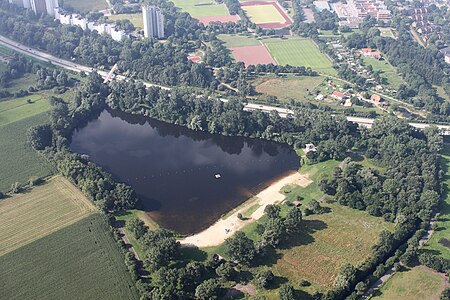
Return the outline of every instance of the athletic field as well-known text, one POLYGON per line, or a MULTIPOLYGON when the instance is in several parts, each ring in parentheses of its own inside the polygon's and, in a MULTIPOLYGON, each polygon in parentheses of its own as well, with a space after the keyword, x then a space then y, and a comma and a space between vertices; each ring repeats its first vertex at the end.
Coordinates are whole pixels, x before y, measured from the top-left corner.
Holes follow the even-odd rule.
POLYGON ((281 14, 277 10, 273 5, 257 5, 253 6, 243 6, 242 8, 246 13, 249 18, 256 24, 277 23, 284 23, 285 20, 281 14))
POLYGON ((321 72, 332 75, 336 74, 335 70, 332 68, 332 64, 325 55, 321 53, 319 49, 314 44, 310 39, 290 39, 288 40, 272 39, 264 42, 277 63, 281 65, 286 65, 311 67, 315 71, 321 72))
POLYGON ((15 250, 60 229, 76 222, 95 210, 94 205, 74 186, 69 181, 62 177, 54 177, 50 181, 23 194, 19 194, 0 202, 0 226, 2 229, 0 232, 0 256, 15 250))
POLYGON ((201 17, 224 16, 228 16, 228 12, 224 4, 218 4, 213 0, 172 0, 176 7, 180 8, 181 10, 189 13, 192 17, 196 18, 201 17))
POLYGON ((261 64, 276 64, 274 60, 270 54, 267 50, 263 45, 257 45, 255 46, 237 47, 231 49, 234 57, 236 61, 244 62, 245 66, 261 64))

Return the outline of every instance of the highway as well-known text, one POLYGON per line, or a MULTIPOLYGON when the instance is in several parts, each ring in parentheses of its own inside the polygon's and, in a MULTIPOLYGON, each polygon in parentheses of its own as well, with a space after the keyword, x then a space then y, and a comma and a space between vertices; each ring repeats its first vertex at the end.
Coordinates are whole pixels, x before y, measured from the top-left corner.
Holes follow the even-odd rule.
MULTIPOLYGON (((89 73, 94 70, 90 67, 84 66, 77 63, 59 58, 38 50, 29 47, 0 35, 0 44, 1 44, 13 50, 26 55, 42 61, 52 63, 52 64, 71 71, 89 73)), ((248 103, 243 109, 247 111, 260 110, 266 112, 277 111, 281 117, 285 117, 289 114, 293 114, 293 111, 289 109, 252 103, 248 103)), ((347 116, 347 120, 368 128, 371 128, 375 120, 375 119, 356 117, 347 116)), ((429 124, 411 122, 410 125, 421 130, 432 125, 429 124)), ((450 135, 450 125, 436 125, 442 130, 444 135, 450 135)), ((96 72, 105 79, 110 79, 110 71, 97 70, 96 72)), ((146 82, 142 83, 148 87, 155 86, 169 91, 172 88, 146 82)), ((126 80, 127 78, 121 75, 116 75, 115 80, 126 80)), ((221 99, 222 101, 227 102, 227 99, 221 99)))

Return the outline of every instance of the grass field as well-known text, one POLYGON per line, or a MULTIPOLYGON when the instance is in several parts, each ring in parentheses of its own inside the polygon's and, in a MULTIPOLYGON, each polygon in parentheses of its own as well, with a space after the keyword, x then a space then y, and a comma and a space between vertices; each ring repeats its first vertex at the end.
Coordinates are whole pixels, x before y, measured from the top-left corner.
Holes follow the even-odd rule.
POLYGON ((450 259, 450 190, 450 146, 445 146, 441 154, 441 158, 440 162, 443 169, 445 171, 444 180, 445 193, 439 208, 440 216, 438 217, 437 228, 428 242, 422 249, 425 251, 436 251, 442 256, 447 259, 450 259), (447 244, 447 246, 443 245, 443 242, 447 244))
POLYGON ((0 202, 0 213, 2 217, 0 220, 0 225, 2 229, 0 232, 0 256, 8 253, 60 229, 74 223, 95 210, 95 206, 74 186, 67 180, 62 177, 55 177, 46 183, 40 186, 34 187, 31 191, 16 195, 0 202))
POLYGON ((52 173, 52 167, 32 149, 27 140, 26 133, 29 127, 47 122, 48 118, 46 113, 42 113, 37 115, 23 119, 19 121, 2 126, 0 126, 0 153, 2 154, 0 157, 0 191, 4 192, 9 190, 12 184, 16 182, 25 183, 33 176, 42 177, 46 176, 52 173))
POLYGON ((1 278, 0 283, 1 297, 5 299, 94 299, 139 299, 132 280, 125 266, 123 258, 119 251, 115 242, 99 214, 93 214, 71 225, 7 254, 0 257, 0 274, 1 278))
POLYGON ((261 44, 259 40, 255 38, 255 36, 248 34, 250 35, 236 34, 222 34, 217 37, 224 42, 227 48, 232 49, 230 48, 249 46, 256 46, 261 44))
POLYGON ((137 13, 139 14, 120 14, 108 16, 109 19, 113 21, 128 19, 136 28, 142 29, 144 28, 143 17, 142 13, 137 13))
POLYGON ((176 7, 178 7, 187 12, 194 18, 200 17, 215 16, 227 16, 228 12, 224 4, 218 4, 213 0, 172 0, 176 7))
POLYGON ((278 11, 273 5, 254 5, 250 6, 242 6, 242 8, 253 23, 257 24, 276 23, 285 23, 285 19, 278 11))
POLYGON ((397 74, 396 69, 396 68, 391 65, 388 61, 384 60, 378 60, 374 58, 368 57, 362 57, 363 60, 366 65, 371 65, 374 71, 378 71, 382 73, 381 74, 380 76, 386 80, 388 86, 393 89, 398 89, 399 86, 404 83, 403 79, 397 74))
POLYGON ((321 76, 313 77, 306 76, 296 77, 281 78, 271 77, 265 77, 259 78, 254 82, 255 90, 259 93, 271 96, 276 96, 279 100, 283 101, 287 101, 290 99, 294 99, 298 101, 304 101, 305 97, 307 97, 309 92, 314 90, 325 78, 321 76))
POLYGON ((425 300, 438 299, 445 286, 445 280, 443 277, 432 270, 422 266, 402 272, 398 272, 385 283, 378 292, 380 295, 370 298, 376 300, 406 299, 411 300, 425 300))
POLYGON ((104 0, 64 0, 64 4, 69 5, 79 12, 81 12, 85 13, 90 11, 101 10, 108 8, 107 2, 104 0))
POLYGON ((12 99, 14 100, 2 101, 0 103, 0 126, 12 123, 26 118, 32 116, 37 115, 44 112, 49 110, 52 107, 47 99, 39 95, 31 95, 25 97, 12 99))
POLYGON ((286 65, 311 67, 313 70, 331 75, 335 75, 336 71, 332 68, 332 64, 324 54, 323 55, 310 39, 290 39, 288 40, 274 39, 264 41, 275 60, 281 65, 286 65))

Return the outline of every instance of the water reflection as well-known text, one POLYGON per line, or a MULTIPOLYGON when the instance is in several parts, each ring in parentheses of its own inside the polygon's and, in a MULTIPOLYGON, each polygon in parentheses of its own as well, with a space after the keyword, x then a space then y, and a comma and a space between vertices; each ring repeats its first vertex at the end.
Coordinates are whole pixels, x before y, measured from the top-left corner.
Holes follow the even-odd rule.
POLYGON ((185 234, 197 232, 211 224, 222 215, 245 200, 271 180, 299 167, 298 158, 293 150, 288 146, 262 140, 214 135, 202 132, 196 132, 183 127, 165 123, 139 116, 135 116, 116 111, 103 111, 96 120, 90 122, 83 128, 73 134, 71 147, 73 151, 90 155, 91 159, 112 174, 117 180, 132 185, 142 200, 145 210, 158 222, 163 226, 185 234), (217 173, 222 174, 220 179, 214 178, 217 173))

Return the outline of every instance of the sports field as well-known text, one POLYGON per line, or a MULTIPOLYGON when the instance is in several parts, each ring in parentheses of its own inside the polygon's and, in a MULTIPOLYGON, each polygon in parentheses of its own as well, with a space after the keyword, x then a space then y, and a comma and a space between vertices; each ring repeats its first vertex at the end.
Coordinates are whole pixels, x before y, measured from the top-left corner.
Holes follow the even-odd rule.
POLYGON ((106 0, 64 0, 64 4, 69 5, 72 7, 77 11, 84 13, 97 10, 103 10, 107 8, 108 8, 108 6, 106 0))
POLYGON ((67 180, 62 177, 55 177, 41 186, 34 187, 30 192, 19 194, 0 202, 0 226, 2 229, 0 232, 0 256, 10 252, 56 231, 62 228, 74 223, 95 210, 94 205, 75 187, 67 180))
POLYGON ((242 6, 242 8, 250 19, 256 24, 277 23, 284 23, 285 19, 273 5, 255 5, 253 6, 242 6))
POLYGON ((286 65, 311 67, 313 70, 331 75, 335 75, 336 71, 332 68, 332 64, 328 58, 318 49, 310 39, 290 39, 286 40, 276 39, 265 40, 264 42, 277 63, 281 65, 286 65))
POLYGON ((67 300, 78 299, 99 299, 103 300, 120 299, 139 299, 132 280, 116 243, 100 215, 95 213, 69 226, 63 228, 38 240, 0 257, 0 287, 2 299, 63 299, 67 300))
POLYGON ((221 16, 228 16, 228 12, 224 4, 218 4, 213 0, 172 0, 175 6, 190 14, 194 18, 202 17, 221 16))
POLYGON ((12 123, 28 117, 36 115, 46 111, 50 110, 51 106, 47 99, 40 95, 31 95, 26 97, 18 98, 14 98, 13 100, 3 101, 0 102, 0 126, 12 123))
POLYGON ((444 276, 443 276, 428 268, 423 266, 419 266, 409 270, 396 273, 383 285, 379 291, 375 292, 377 296, 370 298, 376 300, 406 299, 411 300, 424 300, 439 299, 440 295, 446 286, 444 276))
POLYGON ((108 16, 108 20, 109 19, 113 21, 122 20, 126 19, 130 21, 136 28, 142 29, 144 28, 143 17, 142 13, 139 13, 135 14, 119 14, 108 16))
POLYGON ((450 146, 445 146, 441 153, 441 158, 440 162, 442 167, 445 172, 444 177, 444 186, 445 190, 444 197, 440 205, 439 209, 440 215, 437 221, 437 230, 433 234, 431 238, 428 242, 422 249, 426 251, 431 251, 435 252, 445 258, 450 260, 450 189, 450 146))
POLYGON ((252 46, 256 46, 261 45, 260 41, 254 36, 250 34, 246 35, 242 34, 222 34, 217 37, 224 42, 225 42, 225 46, 230 49, 233 48, 237 47, 252 46))
POLYGON ((25 118, 15 122, 6 125, 0 126, 0 187, 0 191, 4 192, 8 191, 13 183, 18 182, 25 184, 32 176, 43 177, 52 173, 52 168, 50 164, 46 162, 44 158, 40 157, 38 153, 32 149, 28 142, 26 134, 29 127, 39 124, 42 124, 48 121, 48 117, 46 113, 42 113, 37 115, 25 118))
POLYGON ((231 49, 234 57, 236 61, 244 62, 245 66, 261 64, 276 64, 275 61, 267 50, 263 45, 256 45, 258 46, 237 47, 231 49))

